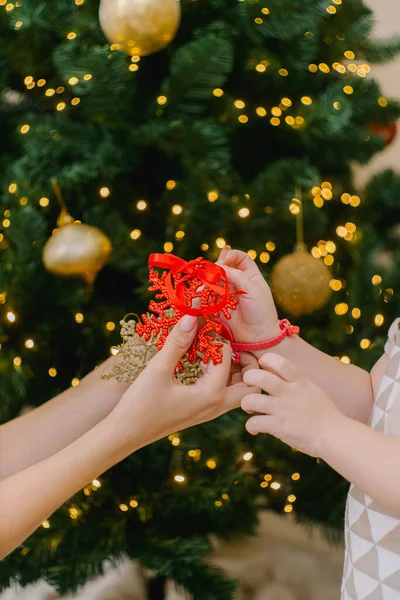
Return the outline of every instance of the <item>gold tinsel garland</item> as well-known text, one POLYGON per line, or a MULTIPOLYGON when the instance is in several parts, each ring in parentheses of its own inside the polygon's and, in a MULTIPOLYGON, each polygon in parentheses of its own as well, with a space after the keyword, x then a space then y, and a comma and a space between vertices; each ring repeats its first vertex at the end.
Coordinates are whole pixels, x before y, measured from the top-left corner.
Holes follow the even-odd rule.
MULTIPOLYGON (((103 375, 103 379, 107 380, 114 378, 121 383, 133 383, 150 361, 158 352, 156 345, 157 339, 153 334, 148 341, 138 335, 136 331, 136 327, 139 319, 129 319, 125 318, 120 322, 121 326, 121 336, 123 340, 122 344, 117 347, 117 354, 122 358, 114 364, 111 370, 103 375)), ((190 385, 194 383, 202 376, 203 372, 200 366, 201 361, 201 357, 194 363, 189 363, 186 356, 182 360, 183 370, 176 373, 176 378, 182 383, 186 385, 190 385)), ((174 313, 171 309, 165 313, 174 313)))

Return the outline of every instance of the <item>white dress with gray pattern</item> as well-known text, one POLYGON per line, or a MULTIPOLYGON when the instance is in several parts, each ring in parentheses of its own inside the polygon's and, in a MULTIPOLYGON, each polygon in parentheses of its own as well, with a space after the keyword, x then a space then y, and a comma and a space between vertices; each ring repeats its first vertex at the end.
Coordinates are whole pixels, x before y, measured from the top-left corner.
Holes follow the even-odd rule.
MULTIPOLYGON (((400 519, 379 505, 355 486, 351 486, 347 502, 345 527, 346 543, 344 574, 341 600, 400 600, 400 519)), ((391 325, 385 349, 389 362, 375 401, 371 415, 370 427, 392 437, 400 438, 400 318, 391 325)), ((400 477, 400 464, 399 473, 393 473, 393 477, 400 477)))

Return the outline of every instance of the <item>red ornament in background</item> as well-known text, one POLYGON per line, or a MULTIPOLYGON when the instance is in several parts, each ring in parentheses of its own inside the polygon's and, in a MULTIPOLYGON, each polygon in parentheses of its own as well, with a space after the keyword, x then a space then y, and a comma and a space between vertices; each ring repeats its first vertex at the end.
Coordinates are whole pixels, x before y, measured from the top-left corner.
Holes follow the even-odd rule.
MULTIPOLYGON (((222 361, 222 343, 214 340, 214 334, 221 334, 223 326, 212 318, 219 318, 221 313, 225 318, 230 319, 230 310, 235 310, 238 303, 236 295, 244 292, 230 292, 229 285, 225 271, 222 267, 201 258, 196 259, 188 262, 171 254, 152 254, 149 259, 150 283, 149 291, 157 292, 156 297, 158 301, 150 300, 149 311, 156 314, 150 316, 142 315, 142 323, 138 323, 136 329, 137 333, 148 341, 153 333, 157 338, 156 346, 159 350, 163 347, 171 328, 185 315, 202 317, 205 322, 198 330, 196 337, 188 352, 188 361, 194 363, 198 358, 198 352, 203 356, 203 361, 207 364, 211 358, 216 365, 222 361), (175 311, 173 315, 165 313, 171 308, 175 311), (155 268, 166 269, 160 274, 155 268)), ((178 369, 182 370, 182 365, 178 363, 178 369)))
POLYGON ((378 123, 372 123, 367 126, 367 128, 370 132, 381 137, 384 141, 386 146, 387 146, 393 142, 397 134, 397 123, 391 123, 386 125, 378 123))

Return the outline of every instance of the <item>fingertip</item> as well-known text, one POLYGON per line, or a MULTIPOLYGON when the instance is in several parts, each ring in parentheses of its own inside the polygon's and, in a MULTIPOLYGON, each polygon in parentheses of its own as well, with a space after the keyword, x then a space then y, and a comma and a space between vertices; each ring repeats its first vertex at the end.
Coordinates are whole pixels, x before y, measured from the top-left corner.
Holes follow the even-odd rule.
POLYGON ((249 434, 254 436, 258 435, 259 432, 255 426, 254 420, 253 418, 249 420, 248 420, 245 426, 249 434))
POLYGON ((243 380, 247 385, 251 385, 252 386, 254 381, 254 377, 257 377, 259 373, 259 369, 250 369, 243 373, 243 380))
POLYGON ((179 322, 178 326, 181 331, 188 334, 193 332, 197 326, 197 317, 189 315, 184 315, 179 322))
POLYGON ((223 357, 222 363, 229 363, 229 365, 232 361, 232 350, 231 345, 227 343, 223 343, 221 350, 223 357))
POLYGON ((282 360, 281 356, 275 353, 271 352, 267 352, 261 356, 258 361, 259 365, 263 367, 267 367, 275 364, 277 360, 282 360))
POLYGON ((220 264, 224 262, 227 254, 228 254, 231 249, 231 247, 230 245, 226 245, 221 251, 219 255, 218 259, 216 262, 216 264, 220 264))
POLYGON ((245 407, 247 407, 247 395, 243 397, 240 404, 242 410, 248 414, 251 414, 249 410, 245 407))

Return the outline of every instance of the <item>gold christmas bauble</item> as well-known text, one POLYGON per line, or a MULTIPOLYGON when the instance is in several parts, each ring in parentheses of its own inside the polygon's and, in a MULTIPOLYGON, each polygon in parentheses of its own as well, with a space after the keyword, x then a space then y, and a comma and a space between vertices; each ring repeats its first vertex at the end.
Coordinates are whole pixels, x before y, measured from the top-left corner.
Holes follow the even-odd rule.
POLYGON ((170 43, 175 36, 180 22, 181 9, 179 0, 101 0, 99 12, 100 23, 105 35, 111 43, 118 44, 120 48, 130 55, 146 56, 161 50, 170 43))
POLYGON ((319 259, 315 258, 305 250, 298 250, 293 253, 285 256, 276 263, 271 275, 271 289, 278 304, 286 311, 295 316, 309 314, 322 307, 328 302, 331 294, 330 282, 331 274, 327 266, 319 259))
POLYGON ((95 227, 79 223, 72 223, 61 227, 55 231, 44 247, 43 256, 43 261, 47 270, 54 274, 62 276, 79 276, 84 278, 88 283, 92 283, 100 270, 108 261, 112 248, 109 238, 101 231, 95 227))

